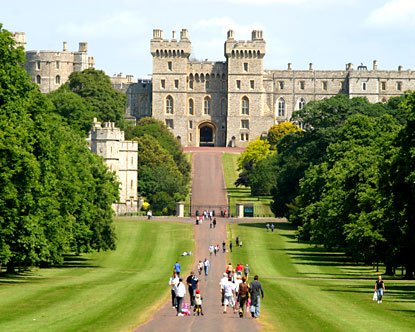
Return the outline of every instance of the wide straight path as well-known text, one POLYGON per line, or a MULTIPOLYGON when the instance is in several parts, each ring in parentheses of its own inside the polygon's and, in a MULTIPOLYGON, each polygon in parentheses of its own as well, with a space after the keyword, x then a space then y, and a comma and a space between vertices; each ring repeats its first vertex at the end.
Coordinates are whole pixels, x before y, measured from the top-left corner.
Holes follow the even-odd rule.
MULTIPOLYGON (((226 218, 217 218, 218 223, 215 229, 210 229, 208 220, 199 225, 195 225, 195 232, 196 250, 194 256, 195 260, 193 270, 197 273, 196 265, 199 260, 210 259, 211 265, 208 277, 203 275, 199 277, 199 285, 203 299, 203 306, 204 316, 179 317, 175 316, 176 311, 171 306, 170 300, 154 315, 153 319, 146 324, 140 327, 135 331, 166 331, 173 332, 178 331, 182 332, 187 331, 207 332, 214 331, 258 331, 259 327, 256 321, 250 317, 240 318, 230 310, 224 315, 222 311, 219 282, 225 270, 227 262, 226 254, 221 251, 216 255, 209 256, 208 246, 217 244, 221 247, 222 242, 226 239, 226 218)), ((205 148, 193 150, 193 177, 192 188, 194 204, 207 205, 227 205, 221 158, 222 150, 205 148)), ((170 276, 166 276, 166 292, 170 291, 167 285, 170 276)), ((188 294, 186 294, 186 302, 189 302, 188 294)), ((183 275, 184 279, 188 275, 183 275)))

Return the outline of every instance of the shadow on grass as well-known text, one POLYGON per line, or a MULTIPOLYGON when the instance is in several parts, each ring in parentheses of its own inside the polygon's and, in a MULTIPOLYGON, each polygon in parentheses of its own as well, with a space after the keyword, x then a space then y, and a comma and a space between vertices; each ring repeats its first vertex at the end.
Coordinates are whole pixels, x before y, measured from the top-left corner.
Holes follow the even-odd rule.
POLYGON ((98 268, 99 266, 91 264, 92 260, 81 256, 79 255, 72 254, 68 254, 64 256, 64 264, 61 266, 57 266, 57 268, 98 268))

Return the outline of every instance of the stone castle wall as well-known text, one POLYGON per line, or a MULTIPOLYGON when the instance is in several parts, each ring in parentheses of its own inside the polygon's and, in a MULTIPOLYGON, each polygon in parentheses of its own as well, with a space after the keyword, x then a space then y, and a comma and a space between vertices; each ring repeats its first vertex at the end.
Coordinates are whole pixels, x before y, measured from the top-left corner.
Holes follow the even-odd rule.
POLYGON ((264 70, 263 61, 266 54, 266 44, 261 31, 253 30, 251 40, 236 40, 232 29, 228 32, 224 47, 225 62, 198 61, 190 58, 191 46, 187 30, 183 29, 178 40, 174 32, 170 40, 163 38, 163 31, 155 29, 150 43, 153 60, 153 78, 146 91, 131 86, 129 99, 133 101, 130 113, 139 118, 150 115, 165 122, 171 129, 174 135, 180 139, 183 146, 197 146, 201 144, 206 132, 211 133, 210 145, 221 146, 245 146, 248 142, 266 134, 272 125, 290 120, 294 111, 300 109, 309 102, 332 97, 342 92, 352 97, 366 97, 371 102, 386 102, 389 98, 403 94, 407 90, 415 90, 415 71, 405 70, 400 66, 395 70, 379 70, 377 60, 373 62, 372 68, 361 65, 354 69, 352 64, 346 64, 345 70, 316 70, 310 62, 308 70, 294 70, 291 63, 285 70, 264 70), (145 93, 151 93, 151 97, 145 97, 145 93), (206 100, 210 105, 206 111, 206 100))

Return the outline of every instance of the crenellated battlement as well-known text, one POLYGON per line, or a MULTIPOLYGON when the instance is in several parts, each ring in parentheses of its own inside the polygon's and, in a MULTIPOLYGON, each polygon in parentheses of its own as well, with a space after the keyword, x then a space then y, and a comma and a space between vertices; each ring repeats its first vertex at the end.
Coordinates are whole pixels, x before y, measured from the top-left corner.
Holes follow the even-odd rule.
POLYGON ((166 39, 163 39, 163 31, 159 29, 153 29, 153 37, 150 43, 151 54, 155 57, 166 58, 173 58, 177 57, 188 58, 191 52, 191 43, 188 37, 188 33, 186 29, 182 29, 180 33, 180 38, 178 41, 176 38, 176 32, 172 30, 172 37, 170 40, 166 39))

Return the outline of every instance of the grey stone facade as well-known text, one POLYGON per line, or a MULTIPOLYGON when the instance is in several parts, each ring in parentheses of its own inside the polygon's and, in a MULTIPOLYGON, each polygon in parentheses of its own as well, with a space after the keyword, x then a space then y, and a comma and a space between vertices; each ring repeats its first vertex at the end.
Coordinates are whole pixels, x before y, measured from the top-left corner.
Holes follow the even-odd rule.
POLYGON ((36 50, 26 51, 26 61, 25 68, 28 73, 34 82, 39 85, 41 93, 47 93, 55 90, 68 81, 69 75, 73 72, 78 72, 94 66, 94 58, 87 54, 87 42, 80 42, 79 45, 78 51, 72 52, 68 50, 67 42, 63 42, 63 47, 62 51, 48 51, 36 50))
POLYGON ((224 47, 225 62, 198 61, 190 58, 191 46, 187 30, 183 29, 178 39, 174 31, 171 39, 163 39, 163 31, 155 29, 150 44, 150 49, 153 59, 153 70, 152 79, 130 84, 126 90, 129 102, 127 114, 138 119, 147 116, 152 116, 165 122, 184 146, 210 145, 215 146, 242 146, 266 133, 272 125, 290 120, 294 110, 298 110, 311 101, 332 97, 339 93, 344 93, 352 97, 367 97, 370 102, 386 102, 389 98, 403 94, 407 90, 415 90, 415 71, 405 70, 400 66, 395 70, 379 70, 377 61, 373 62, 372 69, 361 65, 354 69, 352 64, 346 64, 345 70, 315 70, 310 62, 308 70, 294 70, 291 63, 285 70, 265 70, 262 63, 266 53, 266 44, 261 31, 253 30, 251 40, 236 41, 233 30, 228 31, 224 47))

